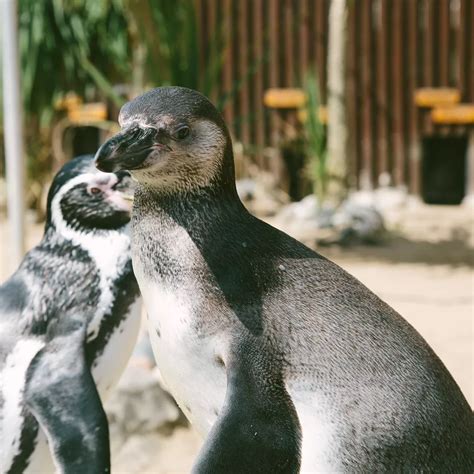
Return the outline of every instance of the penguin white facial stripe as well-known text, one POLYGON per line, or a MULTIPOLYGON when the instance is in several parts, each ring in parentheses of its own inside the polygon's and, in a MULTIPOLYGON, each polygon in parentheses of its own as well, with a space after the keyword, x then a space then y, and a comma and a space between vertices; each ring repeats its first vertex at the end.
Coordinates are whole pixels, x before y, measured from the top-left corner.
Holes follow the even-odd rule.
POLYGON ((71 189, 78 184, 89 181, 96 176, 92 174, 83 174, 71 180, 59 190, 52 202, 52 212, 53 222, 58 232, 75 244, 87 251, 98 267, 100 272, 100 301, 94 317, 89 326, 89 341, 97 336, 104 312, 112 304, 113 296, 110 285, 119 274, 124 264, 128 260, 130 246, 128 230, 120 233, 116 231, 83 232, 72 229, 63 219, 60 207, 61 198, 71 189))
POLYGON ((0 374, 0 386, 4 403, 2 409, 2 418, 0 421, 0 446, 8 447, 12 446, 13 448, 0 451, 0 472, 6 472, 18 451, 20 444, 20 440, 18 436, 21 432, 21 428, 23 421, 22 413, 23 405, 23 392, 26 372, 31 361, 39 351, 44 346, 44 342, 36 339, 27 339, 23 340, 19 340, 12 351, 7 358, 4 369, 0 374))

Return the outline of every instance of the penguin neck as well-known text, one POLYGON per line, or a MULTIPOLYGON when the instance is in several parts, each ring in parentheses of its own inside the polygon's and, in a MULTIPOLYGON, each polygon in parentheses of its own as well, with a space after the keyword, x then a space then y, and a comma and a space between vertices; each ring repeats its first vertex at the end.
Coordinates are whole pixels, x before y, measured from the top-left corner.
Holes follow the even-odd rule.
POLYGON ((235 186, 227 188, 212 186, 191 191, 162 194, 155 189, 139 185, 136 189, 133 215, 139 218, 150 216, 160 219, 170 220, 189 231, 193 229, 214 227, 217 223, 221 224, 225 221, 234 219, 240 215, 247 213, 235 190, 235 186))
POLYGON ((235 184, 235 176, 231 140, 228 138, 219 174, 208 185, 185 189, 163 190, 146 183, 139 183, 135 191, 134 214, 138 217, 143 217, 151 215, 171 221, 189 231, 201 229, 213 229, 217 225, 223 225, 226 221, 230 223, 238 217, 248 214, 238 196, 235 184))
POLYGON ((48 252, 58 254, 59 257, 70 259, 74 255, 79 258, 81 254, 72 253, 70 252, 64 253, 64 247, 68 248, 71 245, 84 251, 102 273, 115 275, 119 270, 127 262, 130 245, 130 240, 128 228, 128 224, 118 229, 108 230, 97 230, 93 232, 76 230, 68 226, 64 226, 59 229, 53 224, 50 223, 46 225, 45 232, 39 247, 47 248, 48 252))

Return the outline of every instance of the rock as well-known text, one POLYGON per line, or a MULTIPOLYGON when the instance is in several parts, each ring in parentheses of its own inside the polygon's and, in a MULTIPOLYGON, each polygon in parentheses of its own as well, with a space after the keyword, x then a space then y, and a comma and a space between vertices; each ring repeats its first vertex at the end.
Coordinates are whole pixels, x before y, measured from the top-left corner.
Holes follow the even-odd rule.
POLYGON ((260 216, 273 216, 280 210, 282 206, 288 202, 288 196, 276 186, 274 179, 268 173, 260 172, 253 178, 249 178, 239 179, 236 183, 237 191, 241 199, 249 210, 253 213, 260 216))
POLYGON ((318 243, 325 245, 336 243, 347 244, 355 242, 376 243, 380 238, 384 230, 384 220, 381 213, 374 206, 372 196, 365 193, 360 193, 354 198, 349 198, 337 209, 327 206, 320 207, 317 199, 314 195, 310 195, 298 202, 292 203, 286 206, 280 211, 272 222, 277 227, 306 242, 316 239, 318 243))
POLYGON ((191 428, 177 427, 170 436, 156 433, 149 433, 130 437, 117 455, 112 457, 112 473, 138 474, 150 473, 155 474, 181 473, 190 472, 202 443, 201 438, 191 428))
POLYGON ((181 412, 172 398, 160 385, 160 379, 158 370, 130 364, 122 376, 118 385, 105 406, 109 421, 112 443, 112 451, 119 449, 124 442, 132 435, 151 432, 169 433, 176 425, 183 424, 184 418, 181 412))
POLYGON ((335 212, 332 218, 332 225, 338 232, 337 242, 341 244, 347 244, 357 242, 372 244, 377 243, 381 238, 385 230, 384 221, 383 217, 375 207, 371 206, 358 205, 347 201, 335 212))
POLYGON ((399 209, 405 206, 408 202, 409 196, 405 188, 385 187, 381 187, 371 191, 357 191, 350 194, 348 200, 350 203, 357 204, 361 206, 369 206, 374 208, 381 213, 399 209))
POLYGON ((256 189, 256 184, 255 180, 248 178, 243 178, 245 179, 240 179, 236 181, 237 192, 241 200, 245 202, 255 199, 256 189))

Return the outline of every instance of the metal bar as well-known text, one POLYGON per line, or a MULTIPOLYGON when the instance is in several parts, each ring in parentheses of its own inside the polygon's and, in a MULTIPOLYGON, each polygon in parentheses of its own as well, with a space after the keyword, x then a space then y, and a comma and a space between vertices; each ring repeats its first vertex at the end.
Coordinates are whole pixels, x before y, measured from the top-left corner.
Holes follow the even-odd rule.
POLYGON ((24 218, 25 207, 24 196, 24 163, 22 117, 20 91, 20 80, 18 38, 17 0, 4 1, 0 1, 3 36, 3 90, 4 112, 4 133, 6 168, 8 217, 10 230, 10 241, 9 252, 11 265, 16 265, 20 263, 24 253, 25 247, 24 241, 25 237, 24 218))

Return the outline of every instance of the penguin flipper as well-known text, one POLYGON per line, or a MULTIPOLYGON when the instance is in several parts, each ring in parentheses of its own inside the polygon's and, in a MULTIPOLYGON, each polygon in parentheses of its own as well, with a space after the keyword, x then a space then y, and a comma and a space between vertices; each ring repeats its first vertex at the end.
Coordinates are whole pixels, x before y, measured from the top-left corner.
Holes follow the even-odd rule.
POLYGON ((281 371, 262 348, 245 344, 226 366, 227 378, 227 391, 223 409, 207 438, 193 468, 193 474, 218 473, 299 473, 301 458, 300 452, 301 430, 296 411, 284 384, 281 371))
POLYGON ((81 325, 56 336, 41 349, 32 361, 27 372, 25 390, 25 401, 29 409, 45 432, 54 461, 59 472, 70 474, 95 473, 110 473, 110 454, 108 425, 105 413, 94 381, 86 361, 84 349, 86 337, 86 327, 81 325))

